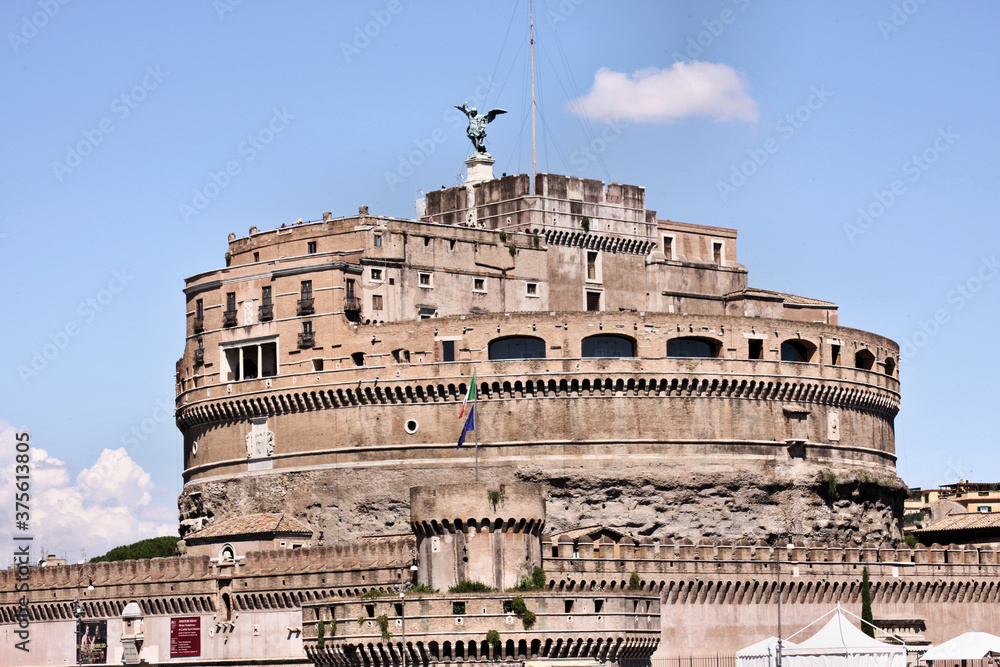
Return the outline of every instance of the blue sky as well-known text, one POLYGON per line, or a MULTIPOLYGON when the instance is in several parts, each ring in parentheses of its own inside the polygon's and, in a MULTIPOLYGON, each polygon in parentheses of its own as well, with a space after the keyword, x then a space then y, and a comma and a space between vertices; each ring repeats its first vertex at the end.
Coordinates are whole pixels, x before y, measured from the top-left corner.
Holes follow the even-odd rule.
MULTIPOLYGON (((9 300, 0 327, 0 425, 6 478, 14 430, 28 428, 41 454, 38 510, 50 526, 40 539, 72 558, 173 527, 180 484, 180 437, 163 406, 172 404, 174 366, 184 343, 183 277, 223 265, 227 233, 351 213, 366 204, 374 214, 412 217, 419 192, 457 183, 470 148, 452 104, 508 109, 487 131, 497 173, 531 172, 526 2, 158 2, 132 3, 11 0, 0 5, 3 131, 0 171, 0 259, 9 300), (114 518, 86 530, 55 516, 96 513, 114 518)), ((887 335, 902 344, 903 409, 896 421, 900 473, 909 485, 929 486, 956 480, 1000 481, 992 419, 998 396, 997 304, 998 110, 1000 4, 985 2, 762 2, 758 0, 623 2, 537 0, 536 7, 540 101, 539 170, 646 186, 647 204, 663 218, 739 228, 739 260, 750 269, 750 285, 836 301, 841 324, 887 335), (579 117, 569 102, 596 93, 595 77, 624 87, 609 102, 621 121, 579 117), (697 102, 676 82, 682 72, 724 73, 720 97, 697 102)))

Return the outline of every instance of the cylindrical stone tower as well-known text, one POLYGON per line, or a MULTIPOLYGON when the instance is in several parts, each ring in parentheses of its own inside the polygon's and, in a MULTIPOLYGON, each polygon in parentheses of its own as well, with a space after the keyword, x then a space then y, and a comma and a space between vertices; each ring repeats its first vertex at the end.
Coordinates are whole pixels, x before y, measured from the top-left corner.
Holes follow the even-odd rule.
POLYGON ((535 566, 541 563, 541 534, 545 520, 545 496, 543 484, 513 483, 493 485, 471 483, 416 487, 410 489, 411 521, 416 538, 420 565, 418 582, 445 590, 462 580, 478 581, 501 590, 515 586, 522 577, 529 576, 535 566))

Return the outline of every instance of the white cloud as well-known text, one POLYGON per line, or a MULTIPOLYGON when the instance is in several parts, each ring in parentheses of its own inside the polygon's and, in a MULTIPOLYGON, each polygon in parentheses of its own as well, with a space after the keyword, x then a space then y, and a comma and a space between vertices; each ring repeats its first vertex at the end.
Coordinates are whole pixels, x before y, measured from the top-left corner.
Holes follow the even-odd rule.
POLYGON ((756 121, 759 115, 757 104, 748 92, 749 85, 744 77, 725 64, 695 61, 688 63, 676 62, 669 69, 647 68, 629 75, 603 68, 596 73, 592 90, 581 98, 568 103, 569 108, 579 115, 605 121, 614 120, 641 122, 668 122, 692 116, 706 116, 719 121, 756 121))
POLYGON ((80 561, 82 549, 88 558, 104 554, 112 548, 150 537, 177 534, 177 516, 175 507, 152 501, 154 486, 149 474, 131 459, 124 448, 103 450, 94 465, 81 471, 72 483, 68 464, 38 447, 32 447, 30 467, 29 531, 16 530, 14 513, 15 473, 15 430, 7 421, 0 420, 0 543, 11 544, 12 534, 33 536, 32 559, 42 558, 41 547, 72 562, 80 561))

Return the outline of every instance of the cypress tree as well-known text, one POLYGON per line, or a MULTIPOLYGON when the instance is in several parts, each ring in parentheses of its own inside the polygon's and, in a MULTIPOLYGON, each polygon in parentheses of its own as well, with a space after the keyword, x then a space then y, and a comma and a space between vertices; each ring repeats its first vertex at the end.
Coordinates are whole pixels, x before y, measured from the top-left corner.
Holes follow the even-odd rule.
POLYGON ((866 565, 863 569, 861 592, 862 602, 862 609, 861 613, 862 623, 862 631, 874 639, 875 635, 873 624, 873 618, 871 602, 872 602, 868 569, 866 565))

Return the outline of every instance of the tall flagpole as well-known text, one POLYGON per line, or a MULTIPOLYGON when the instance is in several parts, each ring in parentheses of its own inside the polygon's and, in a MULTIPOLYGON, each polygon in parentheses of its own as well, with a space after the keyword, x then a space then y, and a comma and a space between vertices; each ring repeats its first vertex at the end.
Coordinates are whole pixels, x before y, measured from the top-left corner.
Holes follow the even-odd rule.
MULTIPOLYGON (((478 388, 473 387, 473 406, 475 434, 475 480, 478 484, 479 478, 479 459, 478 455, 479 439, 478 435, 479 431, 478 425, 480 420, 480 415, 475 412, 478 401, 478 388)), ((475 382, 476 372, 475 364, 474 363, 473 376, 473 382, 475 382)))
POLYGON ((534 59, 534 34, 533 11, 533 0, 530 1, 530 41, 531 63, 531 85, 532 99, 531 103, 532 119, 532 148, 533 170, 533 178, 537 177, 536 142, 536 136, 535 113, 536 109, 535 98, 535 82, 534 59))

